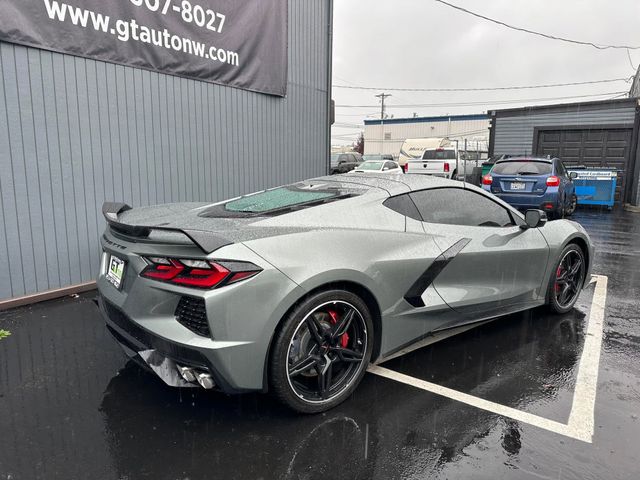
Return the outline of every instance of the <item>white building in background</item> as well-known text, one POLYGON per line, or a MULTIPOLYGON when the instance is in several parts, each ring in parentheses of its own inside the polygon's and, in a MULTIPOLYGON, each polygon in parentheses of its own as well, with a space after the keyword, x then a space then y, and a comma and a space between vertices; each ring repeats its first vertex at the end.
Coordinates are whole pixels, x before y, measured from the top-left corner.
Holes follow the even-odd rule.
POLYGON ((391 154, 397 159, 403 142, 409 138, 447 137, 453 140, 458 140, 460 150, 464 149, 466 140, 467 150, 479 150, 483 152, 488 152, 490 117, 486 114, 473 114, 469 115, 454 115, 431 117, 399 118, 392 118, 383 120, 365 120, 364 136, 365 140, 365 154, 391 154))

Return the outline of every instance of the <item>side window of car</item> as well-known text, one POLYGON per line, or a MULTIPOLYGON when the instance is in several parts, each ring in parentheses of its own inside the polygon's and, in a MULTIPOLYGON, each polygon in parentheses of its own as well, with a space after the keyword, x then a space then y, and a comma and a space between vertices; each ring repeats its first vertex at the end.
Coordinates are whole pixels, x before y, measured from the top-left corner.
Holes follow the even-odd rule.
POLYGON ((422 221, 422 218, 416 206, 409 196, 409 194, 403 194, 393 197, 389 198, 383 202, 383 205, 401 214, 419 221, 422 221))
POLYGON ((568 175, 568 173, 562 161, 558 159, 557 163, 558 167, 558 171, 561 176, 563 176, 567 177, 568 175))
POLYGON ((395 167, 392 162, 387 161, 386 163, 385 161, 384 167, 388 169, 392 169, 395 168, 395 167))
POLYGON ((430 223, 472 226, 495 227, 513 226, 513 220, 507 209, 481 194, 473 191, 459 188, 440 188, 413 192, 410 195, 424 221, 430 223))

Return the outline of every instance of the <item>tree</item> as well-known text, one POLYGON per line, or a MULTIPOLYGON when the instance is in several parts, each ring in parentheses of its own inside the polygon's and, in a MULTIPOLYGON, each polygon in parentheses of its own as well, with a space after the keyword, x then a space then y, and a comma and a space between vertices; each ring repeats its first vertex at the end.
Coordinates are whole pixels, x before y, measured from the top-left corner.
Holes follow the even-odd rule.
POLYGON ((361 132, 359 136, 353 145, 353 150, 361 154, 364 154, 364 147, 365 141, 363 132, 361 132))

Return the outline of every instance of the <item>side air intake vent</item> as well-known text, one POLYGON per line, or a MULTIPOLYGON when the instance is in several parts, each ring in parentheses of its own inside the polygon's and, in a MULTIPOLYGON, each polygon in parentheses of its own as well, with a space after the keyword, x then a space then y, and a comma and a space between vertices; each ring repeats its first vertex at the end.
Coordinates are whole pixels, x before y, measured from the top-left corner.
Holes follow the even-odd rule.
POLYGON ((175 312, 176 320, 185 327, 197 334, 206 337, 212 337, 207 319, 205 304, 203 299, 193 297, 183 296, 180 300, 175 312))

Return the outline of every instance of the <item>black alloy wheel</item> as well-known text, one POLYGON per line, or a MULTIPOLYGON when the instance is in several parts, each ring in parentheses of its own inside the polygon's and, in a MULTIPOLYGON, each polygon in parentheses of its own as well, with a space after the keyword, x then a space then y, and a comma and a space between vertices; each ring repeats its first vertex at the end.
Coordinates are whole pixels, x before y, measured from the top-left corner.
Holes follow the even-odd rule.
POLYGON ((271 385, 282 401, 295 410, 306 413, 320 412, 333 407, 345 400, 353 391, 365 373, 371 355, 372 345, 372 325, 370 313, 362 300, 351 292, 341 291, 331 291, 317 294, 305 302, 290 315, 283 325, 276 342, 271 364, 271 385))
POLYGON ((572 309, 577 300, 584 283, 586 267, 583 251, 575 244, 571 244, 564 248, 550 283, 549 300, 549 306, 558 313, 565 313, 572 309))

